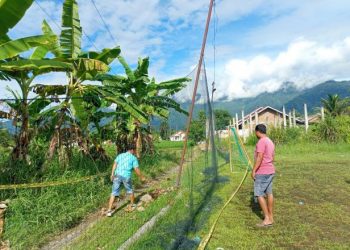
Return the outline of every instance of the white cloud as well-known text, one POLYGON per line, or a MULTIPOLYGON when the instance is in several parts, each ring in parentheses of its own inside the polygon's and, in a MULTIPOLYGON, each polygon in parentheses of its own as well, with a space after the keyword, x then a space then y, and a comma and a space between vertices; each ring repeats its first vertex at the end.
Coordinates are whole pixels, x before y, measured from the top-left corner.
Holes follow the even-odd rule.
POLYGON ((233 59, 227 62, 224 72, 219 76, 220 80, 217 81, 218 91, 216 92, 217 98, 226 97, 230 99, 234 98, 254 96, 263 92, 272 92, 281 88, 284 82, 294 82, 299 89, 305 89, 316 85, 324 81, 336 78, 350 78, 350 74, 348 70, 350 67, 350 37, 334 43, 329 46, 325 46, 316 42, 300 38, 289 45, 286 50, 281 52, 274 58, 264 55, 258 55, 250 59, 233 59))

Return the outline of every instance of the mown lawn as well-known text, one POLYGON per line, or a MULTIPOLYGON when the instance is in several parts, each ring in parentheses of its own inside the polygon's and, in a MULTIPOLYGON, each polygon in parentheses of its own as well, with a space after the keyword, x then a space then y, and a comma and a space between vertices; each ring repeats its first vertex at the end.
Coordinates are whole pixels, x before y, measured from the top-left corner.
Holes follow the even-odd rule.
MULTIPOLYGON (((310 145, 300 145, 278 146, 276 152, 276 161, 277 171, 274 186, 274 192, 276 200, 275 213, 275 223, 273 227, 267 228, 255 228, 261 217, 260 210, 252 198, 252 190, 253 182, 249 176, 241 190, 225 210, 209 243, 207 249, 215 249, 219 248, 228 249, 350 249, 350 145, 308 144, 310 145)), ((231 178, 230 184, 220 184, 215 194, 225 201, 238 183, 234 180, 239 174, 229 174, 228 168, 221 168, 221 175, 231 178)), ((202 238, 206 235, 212 222, 216 216, 217 212, 210 214, 209 221, 198 234, 202 238)), ((253 148, 248 148, 251 153, 253 148)))

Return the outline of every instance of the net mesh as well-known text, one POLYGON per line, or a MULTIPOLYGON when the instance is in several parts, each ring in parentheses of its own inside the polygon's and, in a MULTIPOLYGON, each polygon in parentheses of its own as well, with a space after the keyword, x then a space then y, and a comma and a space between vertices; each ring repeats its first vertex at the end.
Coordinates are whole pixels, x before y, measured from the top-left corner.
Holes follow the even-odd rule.
MULTIPOLYGON (((109 179, 111 165, 117 153, 115 144, 117 139, 114 133, 109 134, 109 123, 100 121, 98 129, 95 124, 87 124, 84 131, 68 109, 64 114, 64 121, 57 127, 58 120, 52 114, 45 116, 40 115, 64 101, 59 99, 45 108, 35 105, 28 118, 29 143, 27 157, 18 161, 12 161, 14 148, 20 137, 23 121, 14 110, 16 102, 24 100, 7 100, 1 103, 2 111, 1 128, 2 152, 1 156, 0 199, 8 208, 2 210, 2 241, 16 249, 40 248, 47 249, 193 249, 197 247, 200 241, 197 234, 208 221, 208 215, 212 210, 214 205, 210 201, 218 181, 218 166, 229 160, 227 143, 219 139, 216 131, 205 68, 200 71, 200 78, 196 98, 193 121, 190 128, 190 134, 182 172, 180 188, 175 188, 183 145, 183 134, 179 131, 185 129, 186 116, 172 111, 168 123, 172 141, 164 140, 158 141, 154 138, 155 148, 154 152, 147 151, 140 159, 140 168, 147 177, 147 182, 143 183, 134 176, 132 180, 136 199, 136 207, 129 207, 129 198, 123 189, 119 202, 115 202, 114 213, 111 218, 106 218, 106 210, 112 184, 109 179), (54 143, 51 135, 57 135, 54 143)), ((194 86, 195 70, 188 77, 192 79, 184 89, 172 97, 180 103, 183 109, 188 110, 194 86)), ((90 110, 88 97, 75 97, 75 101, 84 102, 86 112, 90 110)), ((157 125, 150 129, 156 133, 157 125)), ((94 112, 88 114, 93 119, 94 112)), ((43 106, 46 100, 41 100, 43 106)))

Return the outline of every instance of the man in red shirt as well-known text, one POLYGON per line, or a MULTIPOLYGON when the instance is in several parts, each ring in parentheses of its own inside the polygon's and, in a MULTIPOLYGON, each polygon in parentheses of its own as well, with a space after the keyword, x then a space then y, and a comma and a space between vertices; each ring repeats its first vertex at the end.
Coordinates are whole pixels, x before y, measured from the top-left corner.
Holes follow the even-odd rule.
POLYGON ((264 220, 260 223, 256 225, 259 227, 273 226, 273 208, 274 200, 272 190, 273 180, 275 172, 275 168, 273 164, 275 151, 275 147, 273 143, 266 135, 266 126, 262 124, 258 124, 255 129, 255 133, 259 140, 256 145, 255 156, 255 160, 254 167, 251 174, 254 181, 254 196, 257 197, 260 206, 264 214, 264 220), (266 202, 265 196, 267 196, 267 200, 266 202))

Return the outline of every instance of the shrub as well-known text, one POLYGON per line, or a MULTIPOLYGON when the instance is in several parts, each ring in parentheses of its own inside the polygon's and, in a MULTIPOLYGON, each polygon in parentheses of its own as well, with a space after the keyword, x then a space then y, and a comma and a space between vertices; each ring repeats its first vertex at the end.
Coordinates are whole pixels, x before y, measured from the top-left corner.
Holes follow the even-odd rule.
MULTIPOLYGON (((271 127, 267 132, 268 137, 277 145, 293 143, 299 142, 302 140, 304 132, 303 132, 302 128, 297 127, 295 128, 287 128, 285 129, 281 128, 277 128, 271 127)), ((256 144, 258 140, 255 134, 251 134, 247 139, 246 144, 249 145, 254 145, 256 144)))
POLYGON ((313 142, 320 142, 325 141, 331 143, 347 142, 350 143, 350 116, 343 116, 335 117, 327 116, 324 121, 321 122, 312 127, 311 126, 309 137, 308 139, 313 142))

